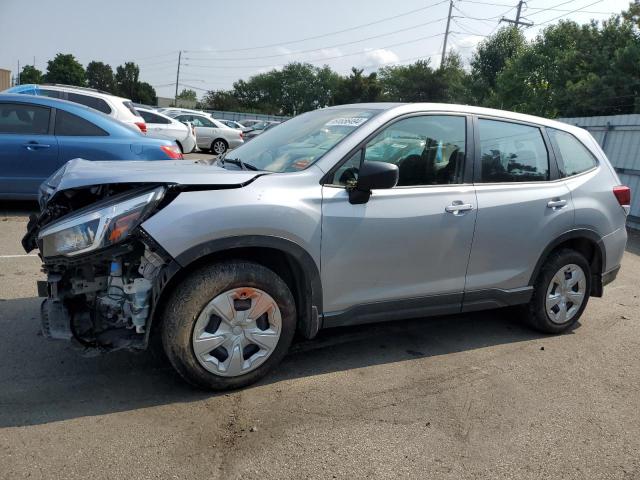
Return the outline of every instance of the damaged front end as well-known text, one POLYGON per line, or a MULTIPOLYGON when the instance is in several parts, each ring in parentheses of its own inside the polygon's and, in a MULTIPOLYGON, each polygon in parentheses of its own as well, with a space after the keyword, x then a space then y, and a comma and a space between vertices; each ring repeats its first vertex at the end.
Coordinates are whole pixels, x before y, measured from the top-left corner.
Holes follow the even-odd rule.
POLYGON ((39 248, 47 281, 38 283, 39 296, 46 297, 41 308, 42 332, 49 338, 71 340, 88 352, 96 352, 120 349, 145 349, 148 345, 150 320, 160 292, 170 277, 175 264, 169 255, 146 234, 140 225, 172 199, 171 191, 165 185, 119 184, 85 187, 58 192, 41 202, 41 215, 31 217, 23 245, 27 251, 39 248))

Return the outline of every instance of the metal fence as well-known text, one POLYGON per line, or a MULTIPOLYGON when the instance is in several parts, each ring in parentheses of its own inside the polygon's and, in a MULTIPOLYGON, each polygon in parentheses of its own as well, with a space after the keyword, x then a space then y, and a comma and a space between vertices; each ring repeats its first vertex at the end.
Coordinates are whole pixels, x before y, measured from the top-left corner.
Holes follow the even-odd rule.
POLYGON ((208 110, 208 109, 204 111, 212 114, 214 118, 231 120, 235 121, 250 120, 278 121, 285 121, 291 117, 284 116, 272 115, 255 113, 233 112, 228 111, 208 110))
POLYGON ((640 228, 640 114, 566 118, 559 119, 559 120, 588 130, 598 142, 611 162, 620 177, 622 183, 630 187, 632 191, 632 202, 630 215, 628 219, 628 225, 634 228, 640 228))

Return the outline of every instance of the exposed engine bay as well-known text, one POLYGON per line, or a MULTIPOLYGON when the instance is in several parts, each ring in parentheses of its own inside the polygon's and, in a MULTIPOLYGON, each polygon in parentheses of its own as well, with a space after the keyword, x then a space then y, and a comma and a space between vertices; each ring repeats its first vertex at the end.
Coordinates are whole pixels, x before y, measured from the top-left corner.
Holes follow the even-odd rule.
MULTIPOLYGON (((31 217, 23 245, 27 251, 39 247, 44 264, 42 269, 47 275, 47 281, 38 283, 39 295, 46 297, 41 308, 42 330, 46 337, 74 341, 88 353, 125 348, 145 349, 149 339, 148 325, 158 294, 168 277, 159 275, 173 260, 138 227, 144 216, 138 216, 132 224, 127 223, 133 214, 126 212, 124 216, 115 217, 110 228, 110 238, 118 237, 123 228, 130 228, 123 240, 98 250, 71 256, 45 256, 47 238, 41 239, 38 235, 59 219, 74 218, 88 208, 94 211, 103 204, 109 206, 157 186, 130 184, 96 186, 62 191, 51 198, 41 197, 42 214, 31 217)), ((152 207, 157 208, 158 201, 152 207)))

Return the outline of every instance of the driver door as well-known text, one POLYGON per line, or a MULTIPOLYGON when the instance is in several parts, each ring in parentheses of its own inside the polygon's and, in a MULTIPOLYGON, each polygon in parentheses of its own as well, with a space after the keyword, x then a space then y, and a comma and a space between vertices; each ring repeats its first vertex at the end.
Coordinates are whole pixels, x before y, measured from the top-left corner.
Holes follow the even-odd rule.
POLYGON ((470 169, 473 162, 470 120, 464 115, 439 114, 404 117, 384 128, 330 172, 329 179, 323 186, 321 265, 326 326, 360 323, 460 311, 465 283, 465 277, 476 217, 476 198, 470 169), (350 204, 347 188, 356 182, 359 168, 363 161, 395 163, 399 169, 399 181, 396 187, 384 190, 374 190, 368 202, 363 204, 350 204))

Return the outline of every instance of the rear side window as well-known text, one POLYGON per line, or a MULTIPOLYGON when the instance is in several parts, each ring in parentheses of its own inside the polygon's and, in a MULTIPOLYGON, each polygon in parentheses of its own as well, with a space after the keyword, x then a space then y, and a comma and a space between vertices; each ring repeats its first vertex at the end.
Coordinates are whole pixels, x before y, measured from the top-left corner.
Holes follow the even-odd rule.
POLYGON ((53 98, 63 99, 65 98, 62 91, 52 90, 44 88, 39 88, 38 91, 40 96, 45 96, 53 98))
POLYGON ((536 127, 508 122, 483 119, 479 119, 479 133, 482 165, 481 174, 481 181, 485 183, 506 182, 520 182, 543 181, 549 180, 549 164, 548 153, 540 129, 536 127))
POLYGON ((135 108, 132 102, 128 101, 123 101, 123 105, 135 116, 141 116, 135 108))
POLYGON ((49 108, 36 105, 23 104, 0 103, 0 133, 11 134, 47 134, 49 125, 50 112, 49 108))
POLYGON ((171 121, 159 115, 149 112, 141 110, 137 112, 142 116, 146 123, 151 124, 170 124, 171 121))
POLYGON ((597 165, 597 161, 592 153, 575 137, 571 134, 563 131, 551 128, 547 128, 548 133, 554 150, 560 161, 559 165, 561 176, 565 177, 575 175, 589 170, 593 168, 597 165))
POLYGON ((68 100, 97 110, 106 114, 110 114, 112 110, 106 101, 100 98, 96 97, 69 92, 68 95, 68 100))
POLYGON ((57 109, 55 123, 55 136, 106 136, 109 134, 94 124, 80 117, 65 111, 57 109))

